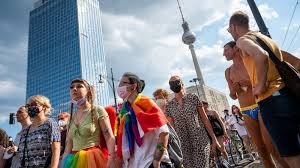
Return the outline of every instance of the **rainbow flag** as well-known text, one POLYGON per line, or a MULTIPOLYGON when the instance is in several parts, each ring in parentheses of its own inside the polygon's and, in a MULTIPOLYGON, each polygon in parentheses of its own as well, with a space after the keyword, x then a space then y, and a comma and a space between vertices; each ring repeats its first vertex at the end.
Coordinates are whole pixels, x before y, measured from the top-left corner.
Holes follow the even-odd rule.
POLYGON ((134 146, 135 142, 140 147, 143 143, 143 138, 142 140, 143 135, 150 131, 158 128, 162 126, 168 122, 165 116, 161 110, 152 99, 143 95, 144 94, 139 94, 132 105, 128 101, 124 102, 123 106, 119 113, 117 118, 115 134, 117 137, 117 155, 122 158, 122 148, 124 144, 127 144, 127 147, 131 156, 134 152, 134 146), (125 140, 127 142, 122 142, 125 140))

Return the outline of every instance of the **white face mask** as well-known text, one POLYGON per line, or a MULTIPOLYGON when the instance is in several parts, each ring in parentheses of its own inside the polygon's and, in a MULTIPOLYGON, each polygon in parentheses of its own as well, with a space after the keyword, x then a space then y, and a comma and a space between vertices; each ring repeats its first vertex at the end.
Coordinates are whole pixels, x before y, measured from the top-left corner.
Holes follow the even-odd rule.
POLYGON ((72 100, 72 103, 77 107, 81 106, 82 105, 86 102, 86 98, 84 97, 80 99, 76 101, 77 100, 72 100))
POLYGON ((157 105, 161 108, 164 108, 166 104, 166 103, 164 99, 156 99, 155 101, 157 105))
POLYGON ((58 123, 59 126, 62 127, 67 125, 68 123, 68 121, 63 120, 59 120, 58 123))
POLYGON ((131 94, 131 92, 127 91, 127 86, 121 86, 117 88, 117 92, 118 96, 124 100, 126 100, 131 94))

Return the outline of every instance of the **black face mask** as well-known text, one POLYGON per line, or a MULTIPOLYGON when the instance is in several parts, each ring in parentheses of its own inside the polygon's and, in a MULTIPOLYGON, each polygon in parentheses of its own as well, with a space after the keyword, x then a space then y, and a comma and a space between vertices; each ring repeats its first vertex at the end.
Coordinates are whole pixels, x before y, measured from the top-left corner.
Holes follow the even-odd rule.
POLYGON ((39 108, 38 106, 31 106, 33 107, 28 107, 28 115, 32 118, 33 118, 39 114, 40 113, 39 108))
POLYGON ((181 90, 182 85, 181 87, 181 81, 179 80, 174 80, 176 81, 171 81, 169 82, 170 88, 174 93, 179 93, 181 90))

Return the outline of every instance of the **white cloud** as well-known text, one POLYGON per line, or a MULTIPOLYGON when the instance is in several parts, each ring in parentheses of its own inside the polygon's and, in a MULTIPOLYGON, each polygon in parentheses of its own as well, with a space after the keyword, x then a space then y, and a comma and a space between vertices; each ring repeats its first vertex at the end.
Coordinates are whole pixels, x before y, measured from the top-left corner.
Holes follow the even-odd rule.
MULTIPOLYGON (((227 16, 228 19, 225 19, 222 27, 218 30, 218 34, 226 39, 230 39, 231 37, 229 33, 227 31, 229 19, 231 15, 236 11, 242 11, 248 14, 250 21, 249 25, 251 30, 259 30, 259 29, 254 18, 251 10, 247 3, 247 2, 240 0, 233 0, 232 3, 233 4, 228 10, 228 11, 225 16, 227 16)), ((271 8, 268 4, 262 4, 258 5, 259 10, 264 20, 268 20, 277 19, 279 16, 275 9, 271 8)))
POLYGON ((24 83, 23 85, 15 81, 0 81, 0 96, 1 94, 0 98, 12 98, 16 96, 23 96, 25 95, 21 93, 24 93, 24 83))
MULTIPOLYGON (((191 79, 196 76, 190 52, 187 46, 182 43, 181 39, 182 31, 179 11, 176 3, 172 1, 163 1, 163 2, 148 6, 136 13, 122 15, 122 13, 117 14, 113 13, 103 13, 102 17, 103 21, 104 39, 106 54, 107 55, 108 67, 113 67, 115 73, 117 78, 121 76, 123 72, 129 71, 137 73, 140 77, 146 81, 146 94, 151 95, 156 88, 161 87, 168 89, 168 80, 171 75, 180 74, 187 82, 191 79)), ((218 38, 222 40, 216 40, 213 44, 207 45, 198 45, 201 47, 195 48, 198 59, 206 84, 223 92, 228 95, 227 83, 224 77, 224 70, 231 64, 223 58, 223 48, 224 40, 231 38, 226 29, 227 28, 229 16, 235 11, 239 10, 246 11, 251 18, 251 26, 256 24, 245 1, 237 0, 222 1, 218 0, 204 1, 190 0, 182 2, 183 11, 185 18, 189 23, 191 30, 200 31, 211 26, 217 26, 214 24, 220 21, 224 24, 218 24, 220 27, 218 38), (197 10, 194 9, 197 5, 197 10)), ((273 10, 266 5, 262 7, 264 12, 269 12, 273 10)), ((267 18, 276 17, 273 13, 267 18)), ((237 103, 234 101, 229 101, 231 105, 232 102, 237 103)))
POLYGON ((258 6, 259 12, 260 10, 261 15, 264 19, 269 20, 274 19, 279 17, 278 13, 272 8, 268 6, 270 5, 264 4, 262 4, 258 6))

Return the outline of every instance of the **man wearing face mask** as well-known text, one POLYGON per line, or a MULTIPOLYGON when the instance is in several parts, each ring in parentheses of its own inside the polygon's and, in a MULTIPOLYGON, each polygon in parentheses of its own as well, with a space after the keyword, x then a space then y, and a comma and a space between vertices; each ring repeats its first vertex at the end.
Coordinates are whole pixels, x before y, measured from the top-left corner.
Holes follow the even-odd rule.
POLYGON ((169 120, 174 127, 178 135, 181 142, 183 155, 183 163, 184 167, 190 168, 194 167, 209 168, 209 158, 211 152, 215 153, 216 148, 220 149, 221 148, 214 134, 213 130, 205 112, 203 106, 198 97, 194 94, 186 94, 184 87, 183 81, 180 77, 176 75, 171 77, 169 81, 170 89, 174 92, 175 96, 168 104, 166 108, 166 114, 169 120))
POLYGON ((66 144, 66 142, 67 128, 70 118, 70 114, 67 112, 63 112, 58 115, 58 124, 60 129, 61 135, 61 149, 60 156, 62 156, 63 155, 66 144))

